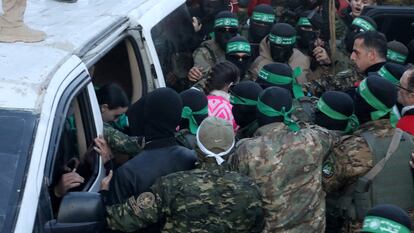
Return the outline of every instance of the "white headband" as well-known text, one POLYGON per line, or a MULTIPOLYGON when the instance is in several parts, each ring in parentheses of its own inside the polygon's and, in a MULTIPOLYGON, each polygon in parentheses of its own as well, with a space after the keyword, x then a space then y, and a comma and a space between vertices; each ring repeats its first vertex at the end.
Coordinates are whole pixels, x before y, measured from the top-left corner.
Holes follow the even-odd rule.
POLYGON ((197 141, 197 144, 201 151, 206 154, 207 157, 213 157, 215 158, 218 165, 220 165, 225 161, 222 157, 229 153, 233 148, 235 143, 235 142, 234 138, 232 144, 229 149, 223 152, 217 154, 213 152, 212 152, 203 146, 199 139, 199 133, 198 131, 196 137, 197 141))

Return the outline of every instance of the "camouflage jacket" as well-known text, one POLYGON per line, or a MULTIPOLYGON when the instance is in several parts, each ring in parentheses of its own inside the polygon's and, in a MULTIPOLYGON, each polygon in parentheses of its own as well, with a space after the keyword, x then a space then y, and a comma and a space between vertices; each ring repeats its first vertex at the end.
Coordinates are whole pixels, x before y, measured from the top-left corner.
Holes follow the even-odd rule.
POLYGON ((298 99, 293 99, 293 106, 295 110, 292 113, 292 119, 295 121, 299 121, 305 123, 314 123, 315 119, 314 112, 315 114, 316 105, 319 99, 319 98, 315 97, 311 97, 305 96, 298 99))
MULTIPOLYGON (((259 73, 262 67, 266 65, 274 62, 271 56, 270 47, 267 36, 260 42, 259 53, 260 55, 257 57, 250 67, 249 72, 250 77, 254 80, 257 79, 259 73)), ((302 73, 297 79, 298 83, 304 83, 308 80, 305 79, 310 71, 310 59, 297 49, 294 47, 292 56, 289 58, 288 63, 292 69, 299 67, 302 69, 302 73)))
POLYGON ((366 174, 373 166, 373 156, 366 141, 363 138, 362 133, 366 131, 370 131, 376 136, 380 137, 391 136, 394 134, 394 130, 390 124, 388 118, 375 121, 367 122, 360 126, 360 129, 354 132, 353 135, 349 135, 343 136, 338 144, 333 149, 323 164, 323 185, 324 189, 328 194, 334 192, 343 190, 349 185, 355 182, 360 177, 366 174))
POLYGON ((203 233, 244 232, 261 232, 264 225, 264 214, 259 189, 252 179, 235 172, 229 171, 215 164, 211 164, 200 169, 175 173, 162 177, 152 186, 150 191, 128 199, 125 203, 106 207, 108 227, 114 230, 133 231, 144 227, 151 223, 157 222, 164 217, 166 222, 161 232, 198 232, 203 233))
POLYGON ((319 126, 310 126, 297 132, 292 132, 282 123, 273 123, 260 127, 256 132, 254 138, 243 140, 229 160, 232 168, 253 178, 261 189, 266 218, 265 232, 284 232, 289 233, 318 232, 324 232, 325 224, 325 203, 321 180, 321 167, 323 159, 335 142, 337 137, 319 126))
POLYGON ((216 41, 212 39, 210 40, 205 41, 193 52, 194 66, 197 67, 202 67, 202 70, 203 74, 208 74, 211 69, 214 65, 220 62, 225 61, 225 51, 219 47, 219 45, 215 42, 216 41))
POLYGON ((104 123, 104 130, 103 128, 104 137, 107 143, 115 155, 119 153, 126 154, 127 154, 129 158, 133 157, 141 151, 143 147, 143 137, 133 137, 129 136, 114 128, 110 125, 108 123, 104 123))

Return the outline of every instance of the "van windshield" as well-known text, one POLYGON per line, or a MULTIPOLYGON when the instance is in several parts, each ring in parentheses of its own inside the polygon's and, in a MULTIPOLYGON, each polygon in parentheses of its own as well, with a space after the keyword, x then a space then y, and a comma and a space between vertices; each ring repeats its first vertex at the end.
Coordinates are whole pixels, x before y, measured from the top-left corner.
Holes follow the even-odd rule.
POLYGON ((31 112, 12 110, 0 110, 0 185, 1 189, 0 196, 0 232, 11 232, 21 197, 23 193, 22 187, 27 168, 27 165, 30 159, 29 155, 32 148, 33 138, 37 122, 38 116, 31 112))

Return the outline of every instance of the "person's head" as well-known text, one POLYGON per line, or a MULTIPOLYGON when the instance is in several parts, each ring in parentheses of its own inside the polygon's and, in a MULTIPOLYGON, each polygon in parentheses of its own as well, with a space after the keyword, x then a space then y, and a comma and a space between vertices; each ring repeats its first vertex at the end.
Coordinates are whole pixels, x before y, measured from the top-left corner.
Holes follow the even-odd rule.
POLYGON ((271 56, 274 62, 287 63, 289 59, 293 53, 293 49, 296 43, 296 30, 290 25, 286 23, 276 23, 272 28, 268 37, 268 42, 270 46, 270 50, 271 56))
POLYGON ((355 114, 361 124, 370 121, 377 120, 383 118, 388 118, 392 108, 397 102, 397 89, 394 84, 375 73, 370 73, 367 78, 362 81, 357 89, 354 101, 355 105, 355 114))
POLYGON ((220 118, 210 116, 203 120, 198 130, 196 135, 197 145, 197 149, 201 161, 208 161, 207 157, 208 158, 214 158, 216 163, 220 165, 225 161, 223 157, 229 154, 232 150, 235 144, 235 136, 232 125, 227 121, 220 118))
POLYGON ((344 40, 346 50, 350 53, 351 53, 353 48, 355 37, 358 33, 360 33, 370 31, 376 31, 377 27, 377 25, 373 19, 371 17, 367 16, 360 16, 355 18, 346 33, 344 40))
POLYGON ((411 232, 412 228, 412 224, 410 216, 404 210, 397 206, 389 204, 380 204, 370 209, 367 213, 364 219, 362 228, 360 232, 369 233, 404 232, 411 232), (380 229, 387 229, 386 231, 380 229))
POLYGON ((401 64, 405 64, 406 61, 409 53, 407 46, 400 42, 395 40, 394 40, 387 43, 387 61, 401 64))
POLYGON ((130 126, 130 132, 131 136, 145 136, 146 141, 149 141, 158 139, 174 137, 176 129, 180 122, 183 105, 180 95, 171 88, 159 88, 140 98, 137 102, 132 105, 128 111, 128 115, 130 126))
MULTIPOLYGON (((299 48, 312 51, 314 47, 314 44, 315 40, 319 37, 320 31, 320 30, 313 25, 312 24, 308 17, 312 12, 313 11, 305 11, 301 13, 296 25, 296 29, 298 34, 298 38, 297 45, 299 48)), ((321 17, 318 13, 314 13, 314 17, 321 17)))
POLYGON ((323 94, 320 98, 317 103, 317 109, 315 112, 315 123, 320 126, 321 126, 330 130, 337 130, 341 131, 350 132, 357 128, 359 124, 358 120, 354 114, 354 103, 351 97, 347 94, 343 92, 335 91, 328 91, 323 94))
POLYGON ((356 17, 360 16, 362 12, 364 7, 367 6, 376 5, 376 0, 350 0, 351 13, 353 17, 356 17))
POLYGON ((288 64, 284 63, 271 63, 264 66, 260 71, 256 80, 257 83, 264 89, 272 86, 276 86, 281 87, 286 89, 293 94, 296 99, 303 96, 302 88, 296 81, 297 71, 293 71, 288 64))
POLYGON ((211 71, 210 78, 208 79, 206 84, 207 92, 210 92, 214 90, 222 90, 227 92, 230 85, 235 84, 239 81, 240 75, 239 70, 236 65, 228 61, 224 61, 217 64, 213 67, 211 71))
POLYGON ((258 4, 253 10, 251 18, 250 16, 249 36, 249 40, 254 43, 259 43, 262 39, 268 35, 273 24, 276 22, 275 13, 274 9, 270 5, 264 4, 258 4))
POLYGON ((189 129, 192 134, 196 134, 198 127, 203 120, 208 116, 208 101, 206 95, 201 91, 194 89, 188 89, 180 93, 181 98, 183 103, 183 110, 181 116, 180 129, 189 129))
POLYGON ((221 48, 221 49, 225 50, 227 42, 233 37, 237 35, 237 32, 239 24, 238 21, 237 16, 229 11, 221 11, 216 15, 214 23, 214 30, 215 40, 221 48))
POLYGON ((292 104, 292 97, 289 91, 283 88, 277 87, 270 87, 262 91, 259 97, 257 105, 257 109, 256 113, 257 119, 259 126, 270 124, 276 122, 282 122, 290 128, 293 132, 299 130, 298 126, 290 117, 292 111, 294 110, 292 104))
POLYGON ((355 36, 354 46, 353 47, 353 51, 350 57, 353 62, 355 62, 358 72, 363 73, 371 66, 378 63, 386 61, 386 55, 387 49, 386 40, 385 36, 381 33, 374 31, 369 31, 360 33, 355 36))
POLYGON ((398 92, 398 102, 403 105, 405 106, 414 105, 414 67, 411 67, 405 71, 402 76, 400 80, 400 84, 398 92))
POLYGON ((401 77, 406 70, 406 67, 400 64, 390 62, 386 62, 377 73, 382 77, 392 82, 393 84, 398 85, 400 82, 401 77))
POLYGON ((240 72, 240 76, 243 77, 245 74, 250 65, 251 49, 250 43, 244 37, 240 36, 237 36, 232 38, 227 42, 226 49, 226 60, 231 62, 232 63, 237 66, 240 72))
POLYGON ((248 125, 256 119, 255 111, 256 113, 257 100, 259 96, 263 89, 260 86, 260 85, 252 81, 243 81, 239 83, 230 87, 229 91, 230 95, 230 101, 233 106, 232 111, 236 124, 243 128, 248 125))
POLYGON ((117 121, 119 117, 127 111, 130 103, 128 98, 125 92, 121 87, 116 84, 108 84, 99 88, 96 92, 98 103, 99 103, 103 121, 108 122, 117 121))

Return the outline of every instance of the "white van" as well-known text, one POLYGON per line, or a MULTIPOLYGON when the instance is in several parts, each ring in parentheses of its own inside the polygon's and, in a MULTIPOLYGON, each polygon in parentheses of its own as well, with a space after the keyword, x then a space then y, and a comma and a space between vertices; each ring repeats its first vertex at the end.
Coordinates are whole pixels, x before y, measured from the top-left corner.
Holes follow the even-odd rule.
MULTIPOLYGON (((123 88, 133 102, 155 88, 165 86, 163 73, 168 73, 168 64, 172 54, 179 54, 177 43, 193 29, 184 0, 79 0, 73 4, 50 0, 28 0, 25 21, 30 27, 44 31, 47 35, 46 40, 38 43, 0 43, 0 188, 0 232, 101 232, 104 221, 103 210, 97 194, 90 193, 98 190, 101 178, 105 176, 99 155, 87 151, 95 137, 102 134, 102 120, 95 93, 94 87, 110 83, 117 83, 123 88), (88 154, 91 166, 86 168, 86 181, 80 192, 67 195, 62 202, 58 211, 54 214, 49 191, 52 185, 57 182, 56 171, 63 161, 75 153, 82 155, 88 154), (76 134, 67 124, 69 117, 75 126, 76 134), (174 37, 168 34, 174 32, 174 37)), ((80 155, 81 160, 88 159, 80 155)))

